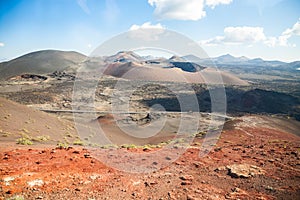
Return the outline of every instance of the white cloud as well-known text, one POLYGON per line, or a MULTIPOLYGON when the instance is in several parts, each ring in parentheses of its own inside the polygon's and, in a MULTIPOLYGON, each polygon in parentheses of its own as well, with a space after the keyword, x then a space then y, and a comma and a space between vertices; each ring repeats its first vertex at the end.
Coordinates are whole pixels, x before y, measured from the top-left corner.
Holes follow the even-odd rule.
POLYGON ((277 46, 290 46, 294 47, 297 45, 288 43, 288 40, 293 36, 300 36, 300 17, 297 22, 294 24, 292 28, 289 28, 284 31, 279 37, 269 37, 265 42, 265 44, 272 47, 277 46))
POLYGON ((282 35, 278 37, 269 37, 264 41, 264 45, 265 43, 266 45, 271 47, 280 46, 295 46, 288 43, 289 36, 288 38, 288 36, 284 36, 282 35))
POLYGON ((300 18, 292 27, 285 30, 281 35, 277 37, 271 36, 266 36, 262 27, 250 27, 246 26, 240 27, 225 27, 223 36, 217 36, 208 40, 204 40, 200 41, 200 45, 210 46, 214 46, 224 44, 229 45, 227 44, 234 45, 241 45, 241 44, 250 46, 255 43, 261 43, 270 47, 281 46, 288 46, 295 47, 295 44, 291 44, 287 41, 293 36, 300 36, 300 18))
POLYGON ((206 0, 205 3, 206 5, 214 9, 215 7, 216 6, 222 4, 229 4, 234 0, 206 0))
POLYGON ((149 22, 145 22, 145 23, 140 26, 141 25, 137 25, 135 24, 130 27, 130 30, 146 29, 165 29, 160 23, 153 25, 149 22))
POLYGON ((148 0, 148 2, 151 6, 155 7, 154 14, 157 18, 162 19, 167 19, 186 20, 198 20, 206 16, 206 12, 204 10, 204 0, 191 0, 187 1, 179 0, 148 0))
POLYGON ((201 44, 210 46, 214 45, 223 44, 245 44, 245 43, 249 44, 258 42, 263 41, 266 39, 263 28, 259 27, 252 27, 244 26, 242 27, 226 27, 224 30, 224 36, 218 36, 214 38, 207 40, 202 41, 201 44))
POLYGON ((6 45, 4 43, 0 42, 0 47, 4 47, 6 45))
POLYGON ((226 27, 224 30, 224 40, 225 42, 240 43, 248 42, 250 43, 257 42, 265 40, 266 37, 265 37, 263 28, 259 27, 252 27, 244 26, 242 27, 226 27))
POLYGON ((152 40, 157 40, 159 36, 165 32, 165 29, 160 23, 156 24, 152 24, 149 22, 145 22, 145 23, 141 25, 137 25, 135 24, 130 27, 129 32, 130 30, 129 36, 133 38, 151 41, 152 40))
POLYGON ((209 7, 214 8, 219 5, 222 4, 229 4, 234 0, 191 0, 187 1, 181 0, 148 0, 148 2, 151 6, 155 7, 154 14, 157 18, 162 20, 165 19, 186 20, 193 20, 195 21, 203 18, 206 16, 205 7, 209 7))
POLYGON ((291 36, 295 35, 300 36, 300 17, 299 20, 295 23, 293 27, 288 29, 281 34, 283 35, 291 36))

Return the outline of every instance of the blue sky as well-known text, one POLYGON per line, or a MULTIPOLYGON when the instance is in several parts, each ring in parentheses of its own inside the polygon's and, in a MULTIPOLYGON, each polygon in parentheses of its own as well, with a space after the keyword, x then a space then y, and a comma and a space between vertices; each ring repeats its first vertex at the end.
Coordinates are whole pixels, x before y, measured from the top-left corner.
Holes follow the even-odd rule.
POLYGON ((300 60, 300 0, 294 0, 174 0, 0 0, 0 60, 8 60, 29 52, 44 49, 74 50, 87 55, 103 42, 116 35, 134 28, 141 28, 154 27, 176 31, 194 40, 212 57, 229 53, 235 56, 246 56, 252 58, 260 57, 269 60, 275 59, 286 61, 300 60))

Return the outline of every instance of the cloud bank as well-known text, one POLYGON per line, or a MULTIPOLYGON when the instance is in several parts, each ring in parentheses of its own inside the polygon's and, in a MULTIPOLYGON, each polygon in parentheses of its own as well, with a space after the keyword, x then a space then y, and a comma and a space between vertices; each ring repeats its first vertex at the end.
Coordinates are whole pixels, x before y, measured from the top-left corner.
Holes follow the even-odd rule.
POLYGON ((152 24, 149 22, 145 22, 145 23, 141 25, 137 25, 135 24, 130 27, 129 31, 131 31, 129 34, 129 36, 133 38, 140 39, 148 41, 154 40, 158 40, 159 36, 165 32, 165 29, 160 23, 156 24, 152 24))
POLYGON ((300 18, 293 26, 292 28, 289 28, 284 31, 281 35, 277 37, 271 36, 266 36, 262 27, 251 27, 247 26, 237 27, 226 27, 224 30, 224 35, 222 36, 217 36, 213 38, 206 40, 199 41, 201 45, 210 46, 223 45, 221 44, 230 45, 238 45, 242 44, 251 45, 255 43, 261 43, 268 46, 272 47, 279 46, 295 46, 295 44, 292 44, 288 43, 288 39, 292 37, 293 36, 300 36, 300 18))
POLYGON ((214 9, 215 7, 221 4, 228 4, 232 3, 232 0, 206 0, 205 3, 206 5, 214 9))
POLYGON ((153 25, 149 22, 145 22, 145 23, 141 25, 137 25, 135 24, 131 26, 129 30, 133 30, 144 29, 149 29, 153 28, 158 29, 165 29, 160 23, 156 24, 153 24, 153 25))
POLYGON ((191 0, 187 1, 179 0, 148 0, 148 2, 151 6, 155 7, 154 14, 158 19, 164 19, 185 20, 193 20, 195 21, 201 19, 206 16, 205 7, 215 8, 215 6, 222 4, 229 4, 233 1, 231 0, 191 0))

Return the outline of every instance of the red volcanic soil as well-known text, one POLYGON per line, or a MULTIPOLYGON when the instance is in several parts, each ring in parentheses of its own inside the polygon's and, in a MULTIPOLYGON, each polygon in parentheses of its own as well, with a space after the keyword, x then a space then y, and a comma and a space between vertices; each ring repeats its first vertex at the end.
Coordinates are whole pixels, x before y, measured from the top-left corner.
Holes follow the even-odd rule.
MULTIPOLYGON (((226 127, 217 143, 207 155, 199 158, 199 150, 202 139, 195 139, 193 145, 187 149, 185 153, 169 165, 153 172, 145 173, 130 173, 111 168, 103 161, 99 161, 90 149, 86 149, 82 147, 60 148, 37 146, 27 147, 23 146, 5 145, 0 148, 0 199, 6 199, 18 196, 24 197, 24 199, 299 199, 300 193, 300 138, 292 134, 265 127, 248 127, 231 122, 226 127)), ((138 153, 146 158, 142 160, 147 161, 147 153, 159 149, 122 149, 98 149, 98 154, 107 155, 108 159, 121 163, 133 162, 130 158, 121 156, 126 151, 138 153)), ((150 161, 153 166, 171 159, 167 156, 161 155, 150 161)), ((168 151, 177 151, 174 147, 168 151)))

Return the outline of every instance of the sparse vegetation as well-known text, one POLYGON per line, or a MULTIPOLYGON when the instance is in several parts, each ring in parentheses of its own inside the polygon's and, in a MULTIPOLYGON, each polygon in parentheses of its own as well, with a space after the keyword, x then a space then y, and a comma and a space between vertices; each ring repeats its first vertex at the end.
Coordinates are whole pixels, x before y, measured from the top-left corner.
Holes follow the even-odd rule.
POLYGON ((66 132, 66 137, 72 138, 73 136, 70 132, 66 132))
POLYGON ((73 145, 78 145, 83 146, 84 144, 84 142, 82 140, 78 139, 74 141, 73 140, 73 145))
POLYGON ((20 196, 19 195, 6 199, 9 200, 25 200, 23 196, 20 196))
POLYGON ((24 137, 19 138, 17 140, 17 144, 26 145, 33 145, 33 143, 31 139, 24 137))
POLYGON ((0 130, 1 136, 3 137, 7 137, 12 134, 9 132, 0 130))
POLYGON ((44 135, 40 136, 36 136, 38 137, 32 139, 33 141, 44 142, 50 140, 50 136, 44 135))
POLYGON ((108 144, 104 145, 100 145, 99 147, 103 149, 113 149, 118 148, 118 146, 113 144, 108 144))
POLYGON ((134 144, 124 144, 120 146, 123 148, 136 148, 138 147, 134 144))
POLYGON ((30 132, 26 129, 24 128, 23 128, 19 130, 23 132, 27 134, 30 132))
POLYGON ((62 142, 58 142, 57 144, 57 148, 64 149, 62 148, 67 148, 70 146, 66 143, 62 142))

